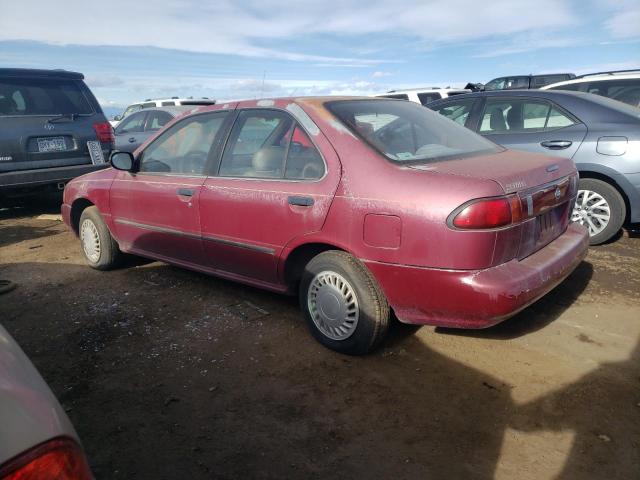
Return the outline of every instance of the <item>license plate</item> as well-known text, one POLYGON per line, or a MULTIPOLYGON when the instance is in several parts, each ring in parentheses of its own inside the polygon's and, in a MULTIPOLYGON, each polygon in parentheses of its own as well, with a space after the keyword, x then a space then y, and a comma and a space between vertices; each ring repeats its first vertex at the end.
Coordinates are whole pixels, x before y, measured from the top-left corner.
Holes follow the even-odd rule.
POLYGON ((37 138, 38 150, 40 152, 49 152, 66 151, 66 146, 65 139, 62 137, 52 137, 48 138, 37 138))
POLYGON ((101 142, 97 141, 88 141, 87 144, 88 149, 93 165, 100 165, 105 163, 104 155, 102 149, 101 142))

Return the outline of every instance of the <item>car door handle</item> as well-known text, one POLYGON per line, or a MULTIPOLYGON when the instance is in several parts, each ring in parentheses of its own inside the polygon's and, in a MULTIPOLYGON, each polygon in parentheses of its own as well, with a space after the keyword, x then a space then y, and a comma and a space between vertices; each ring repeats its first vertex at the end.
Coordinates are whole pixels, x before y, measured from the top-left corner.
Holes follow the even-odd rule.
POLYGON ((177 194, 180 196, 184 196, 189 197, 193 196, 194 192, 194 190, 185 188, 181 188, 177 190, 177 194))
POLYGON ((547 141, 541 142, 541 145, 546 148, 554 150, 566 149, 572 145, 572 141, 560 140, 555 140, 551 141, 547 141))
POLYGON ((137 140, 136 139, 135 137, 131 137, 127 140, 131 143, 133 143, 137 140))
POLYGON ((290 205, 301 206, 313 206, 314 204, 314 199, 310 197, 300 196, 289 196, 288 198, 288 202, 290 205))

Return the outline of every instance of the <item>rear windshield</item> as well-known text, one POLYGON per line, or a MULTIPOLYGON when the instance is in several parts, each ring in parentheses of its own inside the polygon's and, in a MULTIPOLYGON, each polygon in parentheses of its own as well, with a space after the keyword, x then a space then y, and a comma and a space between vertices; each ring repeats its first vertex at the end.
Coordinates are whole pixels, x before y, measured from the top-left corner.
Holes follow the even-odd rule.
POLYGON ((326 107, 351 130, 392 161, 399 163, 428 163, 503 151, 501 147, 446 118, 416 103, 381 99, 382 100, 354 100, 327 102, 326 107))
POLYGON ((93 109, 84 94, 79 83, 75 80, 48 78, 0 78, 0 116, 58 115, 79 114, 93 114, 93 109))

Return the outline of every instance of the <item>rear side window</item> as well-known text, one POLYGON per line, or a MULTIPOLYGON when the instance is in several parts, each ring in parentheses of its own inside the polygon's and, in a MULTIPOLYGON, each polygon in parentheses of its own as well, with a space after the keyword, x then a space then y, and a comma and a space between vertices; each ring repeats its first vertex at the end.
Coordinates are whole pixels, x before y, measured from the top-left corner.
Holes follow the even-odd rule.
POLYGON ((173 101, 164 101, 160 104, 164 107, 165 106, 174 106, 177 104, 173 101))
POLYGON ((85 115, 94 113, 93 109, 84 94, 78 81, 68 79, 46 78, 15 78, 0 78, 0 116, 25 115, 23 116, 36 115, 46 116, 76 114, 85 115))
POLYGON ((210 153, 217 142, 219 133, 228 113, 224 112, 215 112, 215 113, 191 116, 180 122, 175 124, 159 136, 143 153, 140 165, 140 172, 153 173, 166 173, 186 175, 203 175, 210 153))
POLYGON ((329 102, 325 105, 339 120, 390 160, 399 163, 428 163, 503 151, 500 147, 465 128, 450 121, 422 106, 412 102, 400 102, 380 100, 350 100, 329 102))
POLYGON ((447 105, 435 108, 435 111, 449 119, 454 121, 460 125, 464 126, 469 116, 475 101, 472 98, 467 100, 461 100, 447 104, 447 105))
POLYGON ((418 97, 422 105, 425 105, 434 101, 441 99, 443 97, 438 93, 418 93, 418 97))
POLYGON ((240 113, 233 128, 222 158, 219 175, 223 176, 257 178, 278 178, 304 180, 311 180, 321 178, 325 171, 324 163, 320 154, 304 130, 286 113, 273 110, 245 110, 240 113))
POLYGON ((381 97, 393 99, 405 100, 409 100, 409 98, 407 94, 391 94, 387 95, 382 95, 381 97))
POLYGON ((560 74, 558 75, 546 75, 536 76, 532 77, 532 88, 540 88, 544 86, 563 81, 568 79, 568 75, 564 74, 560 74))
POLYGON ((480 133, 507 133, 541 131, 565 127, 576 123, 572 118, 547 102, 528 99, 510 99, 488 98, 485 105, 480 128, 480 133))

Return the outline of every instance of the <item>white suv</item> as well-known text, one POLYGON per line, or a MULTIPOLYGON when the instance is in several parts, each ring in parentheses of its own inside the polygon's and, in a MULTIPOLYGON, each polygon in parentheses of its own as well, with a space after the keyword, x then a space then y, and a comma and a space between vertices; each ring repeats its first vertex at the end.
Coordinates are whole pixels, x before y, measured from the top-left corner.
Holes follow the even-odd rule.
POLYGON ((170 98, 152 99, 147 99, 143 102, 134 103, 128 106, 124 111, 122 115, 115 116, 110 122, 114 128, 121 121, 126 117, 131 114, 146 108, 163 107, 186 105, 192 105, 196 106, 211 105, 215 104, 217 100, 210 99, 206 97, 198 98, 189 97, 185 98, 175 97, 170 98))
POLYGON ((614 99, 631 105, 636 107, 640 107, 640 70, 624 70, 598 73, 583 75, 571 80, 556 83, 543 87, 542 90, 567 90, 587 92, 596 94, 614 99))
POLYGON ((429 88, 420 88, 401 90, 392 90, 386 93, 375 95, 377 97, 381 97, 408 100, 425 105, 431 102, 459 94, 471 93, 471 90, 465 89, 453 89, 448 87, 444 88, 434 87, 429 88))

